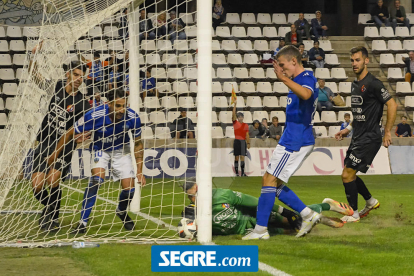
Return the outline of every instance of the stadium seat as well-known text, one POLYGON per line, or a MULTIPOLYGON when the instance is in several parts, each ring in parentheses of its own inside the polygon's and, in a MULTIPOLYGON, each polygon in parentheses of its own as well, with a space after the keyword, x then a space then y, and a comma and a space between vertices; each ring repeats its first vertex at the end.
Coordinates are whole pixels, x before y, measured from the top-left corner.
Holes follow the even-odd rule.
MULTIPOLYGON (((403 49, 409 51, 410 51, 414 50, 414 40, 404 40, 403 43, 403 49)), ((412 28, 414 28, 413 26, 412 28)))
POLYGON ((395 52, 393 53, 398 52, 402 52, 403 50, 402 46, 401 41, 397 40, 389 40, 388 43, 388 51, 395 52))
POLYGON ((12 38, 21 38, 22 36, 22 31, 20 27, 16 26, 8 26, 7 28, 6 35, 7 37, 12 38))
POLYGON ((11 56, 8 54, 0 54, 0 66, 6 67, 4 66, 11 67, 12 63, 11 60, 11 56))
POLYGON ((170 40, 158 40, 157 43, 157 50, 160 51, 171 51, 172 49, 172 45, 170 40))
POLYGON ((279 99, 279 103, 280 107, 286 108, 287 106, 287 96, 281 96, 279 99))
POLYGON ((404 80, 404 77, 402 73, 401 68, 388 68, 388 73, 387 77, 389 81, 400 81, 404 80))
POLYGON ((284 13, 274 13, 272 16, 272 23, 279 25, 286 25, 287 23, 286 17, 284 13))
POLYGON ((389 67, 395 65, 395 63, 394 56, 391 54, 381 54, 380 57, 380 66, 383 67, 389 67))
POLYGON ((4 102, 2 98, 0 98, 0 111, 3 111, 5 108, 4 102))
POLYGON ((161 106, 167 109, 170 109, 177 108, 177 101, 175 97, 169 96, 165 96, 161 98, 161 106))
POLYGON ((227 59, 228 57, 228 64, 231 65, 241 65, 243 64, 242 57, 241 55, 237 53, 238 54, 228 54, 227 59))
POLYGON ((238 43, 238 50, 241 51, 247 52, 251 52, 253 51, 252 44, 250 40, 239 40, 238 43))
POLYGON ((288 94, 289 92, 289 88, 282 82, 275 82, 273 87, 273 91, 274 91, 280 94, 288 94))
POLYGON ((108 46, 106 41, 104 40, 93 40, 92 43, 92 49, 96 51, 102 51, 100 52, 108 50, 108 46))
POLYGON ((232 27, 232 33, 231 33, 233 37, 238 38, 245 38, 247 37, 246 30, 244 27, 232 27))
POLYGON ((338 121, 336 115, 337 114, 333 111, 322 111, 321 116, 321 122, 328 123, 337 123, 338 121))
MULTIPOLYGON (((181 79, 183 78, 183 74, 181 68, 168 68, 167 71, 167 76, 168 78, 176 80, 177 79, 181 79)), ((186 68, 184 70, 188 69, 190 68, 186 68)))
POLYGON ((321 40, 319 41, 320 43, 320 48, 321 48, 326 52, 330 52, 334 50, 332 47, 332 45, 330 41, 328 40, 321 40))
MULTIPOLYGON (((212 93, 223 93, 222 87, 220 82, 212 82, 212 93)), ((190 92, 198 92, 198 88, 196 84, 196 82, 191 82, 190 85, 190 92)))
POLYGON ((225 96, 214 96, 212 106, 216 108, 227 108, 229 107, 227 99, 225 96))
POLYGON ((15 78, 15 74, 14 70, 10 69, 0 69, 0 79, 3 80, 13 80, 14 82, 15 78))
POLYGON ((338 88, 336 83, 334 82, 326 82, 325 85, 326 87, 330 88, 332 92, 336 94, 337 92, 338 94, 338 88))
MULTIPOLYGON (((237 109, 244 109, 246 106, 246 104, 243 96, 237 96, 237 109)), ((231 102, 231 97, 228 97, 228 106, 231 107, 234 105, 231 102)))
POLYGON ((246 100, 246 106, 253 108, 258 108, 262 109, 263 107, 263 105, 260 97, 256 96, 248 96, 246 100))
POLYGON ((88 40, 79 40, 77 41, 76 42, 76 49, 80 51, 91 51, 92 47, 91 49, 91 42, 88 40))
POLYGON ((264 70, 263 68, 251 68, 250 71, 250 77, 254 79, 265 79, 265 75, 264 70))
POLYGON ((234 130, 233 126, 227 126, 225 130, 225 138, 235 138, 234 131, 234 130))
MULTIPOLYGON (((185 32, 187 37, 197 37, 197 28, 194 24, 193 26, 186 26, 185 28, 185 32)), ((214 37, 214 33, 213 31, 213 35, 214 37)), ((219 26, 217 29, 220 28, 219 26)))
POLYGON ((347 76, 344 68, 332 68, 331 73, 331 78, 337 81, 346 80, 348 78, 347 76))
POLYGON ((259 120, 260 123, 264 117, 265 118, 269 121, 269 115, 267 111, 254 111, 253 114, 253 120, 259 120))
POLYGON ((313 41, 311 40, 304 40, 303 43, 306 51, 309 51, 312 47, 313 49, 313 41))
POLYGON ((330 79, 331 77, 330 73, 328 68, 316 68, 315 71, 315 76, 318 80, 319 78, 323 79, 330 79))
POLYGON ((165 116, 164 112, 160 111, 154 111, 149 114, 150 118, 150 123, 151 121, 154 125, 161 124, 165 124, 167 122, 165 116))
POLYGON ((241 22, 241 23, 248 24, 256 24, 256 19, 254 13, 242 13, 241 22))
MULTIPOLYGON (((231 36, 229 27, 225 26, 220 26, 216 28, 216 36, 219 37, 226 38, 230 38, 231 36)), ((194 25, 193 27, 195 27, 194 25)))
POLYGON ((232 93, 233 88, 235 92, 238 93, 239 91, 237 82, 224 82, 223 85, 223 92, 226 93, 230 93, 228 94, 232 93))
POLYGON ((173 49, 173 50, 182 52, 184 51, 188 51, 189 49, 188 45, 188 41, 186 40, 174 40, 173 49))
POLYGON ((7 95, 8 96, 13 96, 17 95, 17 90, 18 88, 16 83, 4 83, 3 86, 3 94, 7 95))
POLYGON ((179 18, 181 18, 185 24, 193 24, 194 22, 193 15, 190 13, 180 13, 179 16, 179 18))
POLYGON ((315 131, 317 138, 324 138, 328 137, 327 132, 327 130, 325 126, 314 126, 315 131))
POLYGON ((378 53, 385 52, 387 51, 387 47, 385 41, 383 40, 376 40, 372 41, 372 50, 374 53, 378 53))
POLYGON ((144 108, 152 109, 156 109, 161 107, 159 101, 158 97, 146 97, 144 100, 144 108))
POLYGON ((256 89, 258 93, 273 93, 272 87, 270 82, 259 82, 257 83, 257 87, 256 89))
POLYGON ((218 119, 217 113, 215 111, 211 111, 212 123, 215 124, 219 122, 218 119))
POLYGON ((23 66, 26 58, 28 56, 24 54, 14 54, 13 57, 13 64, 19 66, 23 66))
POLYGON ((315 112, 314 115, 313 119, 313 123, 321 123, 321 121, 320 117, 319 112, 315 112))
POLYGON ((271 111, 270 114, 270 118, 272 118, 276 116, 277 117, 278 117, 279 124, 280 123, 285 123, 286 121, 286 116, 284 111, 271 111))
POLYGON ((228 111, 220 111, 219 114, 219 123, 226 124, 232 124, 232 112, 228 111))
POLYGON ((352 83, 350 82, 340 82, 339 85, 339 93, 346 94, 351 94, 351 89, 352 83))
POLYGON ((330 137, 334 138, 336 133, 338 133, 340 130, 340 126, 329 126, 329 137, 330 137))
MULTIPOLYGON (((255 85, 253 82, 241 82, 240 85, 240 92, 246 94, 254 94, 256 92, 255 85)), ((241 68, 244 69, 246 68, 241 68)))
POLYGON ((396 87, 396 93, 398 94, 402 94, 413 93, 411 86, 409 82, 397 82, 396 87))
POLYGON ((25 44, 23 40, 13 40, 11 41, 10 42, 10 51, 15 52, 22 52, 26 51, 26 49, 25 44))
POLYGON ((266 96, 264 97, 263 98, 263 107, 275 108, 279 107, 279 102, 276 96, 266 96))
POLYGON ((272 40, 271 39, 269 48, 272 52, 273 51, 279 47, 279 40, 272 40))
POLYGON ((392 38, 396 35, 394 35, 394 31, 392 27, 380 27, 380 37, 385 38, 392 38))
POLYGON ((146 64, 151 65, 160 65, 162 64, 161 59, 159 55, 160 54, 147 54, 146 57, 146 64))
POLYGON ((142 124, 146 124, 150 123, 150 121, 148 117, 148 113, 146 112, 139 112, 139 116, 142 124))
MULTIPOLYGON (((7 41, 8 40, 0 40, 0 52, 9 52, 9 45, 7 41)), ((18 40, 14 40, 10 42, 17 41, 18 41, 18 40)), ((25 50, 24 48, 23 51, 25 50)))
POLYGON ((168 82, 157 82, 157 87, 159 92, 162 93, 170 93, 171 91, 171 84, 168 82))
POLYGON ((351 107, 351 99, 352 99, 350 95, 349 97, 345 97, 345 101, 346 105, 344 106, 348 107, 351 107))
POLYGON ((226 22, 230 24, 234 24, 236 25, 241 23, 239 14, 237 13, 227 13, 226 18, 226 22))
POLYGON ((197 111, 187 111, 187 117, 191 119, 194 124, 197 124, 198 120, 198 115, 197 111))
MULTIPOLYGON (((102 28, 99 26, 95 26, 88 31, 88 36, 92 38, 97 37, 101 38, 102 36, 102 28)), ((24 33, 24 30, 23 31, 24 33)))
POLYGON ((114 25, 110 26, 105 26, 103 33, 104 36, 111 38, 118 38, 119 36, 118 27, 114 26, 114 25))
POLYGON ((299 17, 299 13, 289 13, 288 16, 287 22, 290 24, 294 24, 297 19, 298 21, 299 17))
POLYGON ((184 68, 183 74, 184 78, 191 79, 197 79, 198 75, 197 76, 198 72, 197 74, 197 68, 184 68))
POLYGON ((339 66, 340 64, 338 58, 339 57, 335 54, 326 54, 325 57, 325 64, 332 66, 339 66))
POLYGON ((262 38, 262 32, 260 27, 248 27, 247 30, 247 36, 251 38, 262 38))
POLYGON ((396 27, 395 34, 395 36, 402 39, 410 37, 409 29, 406 27, 396 27))
POLYGON ((155 138, 158 139, 171 139, 171 132, 169 127, 155 127, 155 138))
POLYGON ((227 63, 226 58, 224 54, 213 54, 212 57, 212 64, 215 65, 227 65, 227 63))
POLYGON ((236 44, 235 40, 223 40, 221 46, 222 50, 228 52, 232 52, 237 51, 236 44))
POLYGON ((229 79, 233 78, 231 71, 231 69, 229 68, 217 68, 217 78, 220 79, 229 79))
POLYGON ((266 71, 266 78, 271 79, 277 79, 277 77, 275 73, 273 68, 267 68, 266 71))
POLYGON ((316 13, 306 13, 305 12, 304 17, 309 23, 310 24, 312 19, 314 19, 316 15, 314 14, 316 13))
POLYGON ((173 53, 163 54, 161 62, 166 65, 173 66, 178 64, 178 62, 176 54, 173 53))
POLYGON ((141 138, 145 140, 146 139, 154 139, 154 135, 152 130, 151 127, 142 127, 141 130, 142 130, 141 134, 141 138))
POLYGON ((280 38, 281 37, 284 38, 286 34, 287 33, 291 31, 291 28, 289 27, 279 27, 278 33, 280 38))
POLYGON ((141 50, 146 51, 147 51, 151 52, 156 50, 156 45, 154 40, 144 40, 142 41, 141 42, 141 50))
POLYGON ((32 38, 38 38, 39 36, 39 28, 37 27, 31 27, 25 26, 27 27, 23 27, 23 34, 22 32, 23 37, 32 38))
POLYGON ((277 31, 275 27, 264 27, 263 30, 263 36, 267 38, 277 38, 278 36, 278 35, 277 31))
POLYGON ((13 98, 10 97, 6 99, 5 105, 5 109, 11 111, 17 110, 15 109, 17 108, 16 103, 17 101, 14 100, 17 99, 13 97, 13 98))
POLYGON ((4 126, 7 125, 8 119, 6 114, 4 113, 0 113, 0 126, 4 126))
POLYGON ((353 120, 353 116, 351 111, 339 111, 338 114, 338 121, 340 122, 344 122, 344 115, 347 114, 345 113, 350 114, 351 120, 351 121, 353 120))
POLYGON ((364 14, 360 13, 358 16, 358 24, 368 25, 370 24, 374 24, 372 23, 367 23, 367 21, 371 21, 372 19, 372 18, 371 14, 367 13, 368 14, 364 14))
POLYGON ((250 65, 257 65, 259 64, 259 60, 257 54, 244 54, 244 63, 250 65))
POLYGON ((195 106, 193 97, 179 97, 179 101, 178 103, 179 107, 186 108, 194 108, 195 106))
POLYGON ((257 23, 262 24, 271 24, 272 22, 270 14, 266 13, 258 13, 257 18, 257 23))
POLYGON ((223 131, 224 130, 220 127, 212 127, 211 134, 213 139, 219 139, 224 138, 223 131))
POLYGON ((192 65, 194 64, 194 60, 192 54, 186 53, 182 53, 184 54, 179 54, 178 57, 178 63, 182 65, 192 65))
POLYGON ((175 93, 179 94, 188 93, 189 91, 188 87, 187 82, 174 81, 172 85, 172 91, 175 93))
POLYGON ((269 51, 269 45, 267 41, 265 40, 255 40, 254 43, 254 50, 256 51, 265 52, 269 51))
POLYGON ((407 53, 398 53, 397 55, 396 53, 395 59, 395 63, 400 65, 404 65, 405 68, 405 64, 402 58, 407 58, 409 57, 407 53))
POLYGON ((405 105, 406 109, 412 110, 410 109, 414 108, 414 96, 405 96, 405 105))
POLYGON ((370 39, 379 38, 379 35, 377 27, 365 27, 364 30, 364 36, 366 39, 370 39))

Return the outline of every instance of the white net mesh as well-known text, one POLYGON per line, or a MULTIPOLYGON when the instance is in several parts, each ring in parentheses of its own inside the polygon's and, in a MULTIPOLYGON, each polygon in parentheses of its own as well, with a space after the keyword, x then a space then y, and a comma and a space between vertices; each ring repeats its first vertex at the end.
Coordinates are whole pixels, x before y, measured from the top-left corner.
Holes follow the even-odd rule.
POLYGON ((147 6, 140 1, 120 0, 90 1, 47 1, 43 23, 39 28, 25 28, 25 47, 28 53, 23 66, 8 79, 2 79, 3 85, 17 88, 15 93, 6 97, 7 126, 0 132, 0 244, 9 245, 18 242, 37 245, 46 245, 78 239, 113 241, 117 240, 142 242, 180 239, 176 228, 185 205, 189 203, 187 196, 179 185, 195 174, 196 145, 195 140, 197 117, 195 96, 197 91, 196 49, 194 23, 195 11, 191 12, 188 1, 167 2, 167 10, 158 11, 157 2, 147 6), (84 130, 93 134, 90 139, 68 143, 54 164, 48 165, 46 161, 56 148, 59 140, 79 120, 75 134, 84 130), (127 92, 129 109, 123 109, 110 101, 115 88, 127 92), (147 183, 144 188, 132 180, 142 164, 147 183), (143 144, 144 158, 140 163, 139 143, 134 143, 139 135, 143 144), (124 208, 130 209, 129 215, 134 226, 134 231, 125 230, 132 227, 125 217, 124 208), (74 231, 80 225, 86 225, 85 231, 74 231), (131 203, 132 192, 135 185, 135 196, 131 203), (61 180, 55 170, 63 173, 61 180), (86 68, 82 82, 82 68, 86 68))

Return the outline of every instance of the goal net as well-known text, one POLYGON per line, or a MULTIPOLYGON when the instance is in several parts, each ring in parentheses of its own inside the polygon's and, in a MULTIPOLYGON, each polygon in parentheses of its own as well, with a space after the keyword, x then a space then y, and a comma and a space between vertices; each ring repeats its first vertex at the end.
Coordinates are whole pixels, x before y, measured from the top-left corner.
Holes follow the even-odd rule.
POLYGON ((182 240, 176 230, 184 209, 190 202, 181 185, 194 181, 196 165, 197 107, 196 103, 197 75, 196 6, 192 0, 152 1, 150 5, 141 0, 47 0, 44 5, 44 16, 42 26, 27 28, 24 37, 27 53, 23 68, 17 68, 17 76, 3 81, 3 87, 15 87, 17 92, 5 98, 7 123, 0 133, 0 246, 49 246, 75 240, 139 242, 172 242, 182 240), (142 188, 136 177, 141 165, 147 184, 142 188), (48 159, 58 148, 59 140, 63 141, 63 149, 53 162, 48 159), (122 100, 123 92, 128 95, 125 109, 122 100))

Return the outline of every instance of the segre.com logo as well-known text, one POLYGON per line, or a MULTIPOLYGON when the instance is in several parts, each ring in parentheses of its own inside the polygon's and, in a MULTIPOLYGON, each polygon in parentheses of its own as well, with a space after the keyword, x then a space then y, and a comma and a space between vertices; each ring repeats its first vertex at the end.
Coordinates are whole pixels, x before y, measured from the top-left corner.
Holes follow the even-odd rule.
POLYGON ((258 246, 218 246, 214 245, 196 246, 183 246, 177 245, 161 246, 155 245, 151 247, 151 267, 153 272, 258 272, 258 246))

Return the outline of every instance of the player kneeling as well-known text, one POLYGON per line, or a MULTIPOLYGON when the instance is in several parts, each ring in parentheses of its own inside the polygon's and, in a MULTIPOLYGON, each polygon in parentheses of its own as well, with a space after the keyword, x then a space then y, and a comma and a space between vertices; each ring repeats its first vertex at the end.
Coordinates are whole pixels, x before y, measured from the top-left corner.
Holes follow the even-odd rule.
POLYGON ((129 144, 130 140, 127 130, 131 130, 133 136, 135 140, 134 153, 136 160, 138 182, 145 186, 146 180, 142 173, 143 159, 143 145, 141 141, 141 122, 137 113, 131 109, 127 107, 127 99, 124 90, 112 90, 108 95, 109 105, 102 105, 86 113, 85 116, 78 120, 72 128, 60 139, 55 151, 49 158, 48 163, 52 164, 63 148, 65 143, 70 142, 76 134, 92 131, 93 135, 93 142, 90 147, 91 153, 91 161, 92 175, 88 187, 85 191, 82 204, 81 221, 73 233, 85 233, 89 217, 92 209, 96 201, 98 190, 104 181, 106 169, 111 162, 114 182, 120 180, 122 188, 119 198, 119 202, 116 212, 117 216, 122 220, 125 229, 130 231, 134 229, 134 223, 127 213, 127 208, 131 201, 135 192, 134 181, 135 176, 129 144))

